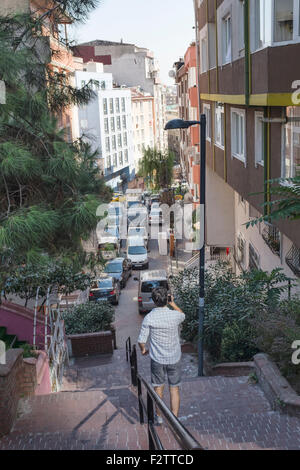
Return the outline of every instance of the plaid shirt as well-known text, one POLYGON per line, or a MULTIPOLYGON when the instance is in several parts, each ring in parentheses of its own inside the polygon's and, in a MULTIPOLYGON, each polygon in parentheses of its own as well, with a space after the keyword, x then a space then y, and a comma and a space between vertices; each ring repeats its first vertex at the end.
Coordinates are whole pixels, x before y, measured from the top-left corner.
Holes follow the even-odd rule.
POLYGON ((179 325, 185 320, 185 315, 177 311, 173 311, 166 307, 161 308, 155 308, 146 316, 143 322, 138 340, 139 343, 145 344, 150 334, 150 357, 157 363, 166 365, 169 364, 176 364, 181 359, 181 350, 179 334, 179 325))

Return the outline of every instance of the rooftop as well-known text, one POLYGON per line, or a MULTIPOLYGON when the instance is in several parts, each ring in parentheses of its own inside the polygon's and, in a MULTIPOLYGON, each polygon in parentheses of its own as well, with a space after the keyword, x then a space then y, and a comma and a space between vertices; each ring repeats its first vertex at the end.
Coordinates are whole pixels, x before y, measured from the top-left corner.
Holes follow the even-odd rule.
POLYGON ((116 42, 112 41, 102 40, 97 39, 97 40, 85 42, 78 45, 79 46, 121 46, 119 45, 126 46, 135 46, 134 44, 121 42, 116 42))

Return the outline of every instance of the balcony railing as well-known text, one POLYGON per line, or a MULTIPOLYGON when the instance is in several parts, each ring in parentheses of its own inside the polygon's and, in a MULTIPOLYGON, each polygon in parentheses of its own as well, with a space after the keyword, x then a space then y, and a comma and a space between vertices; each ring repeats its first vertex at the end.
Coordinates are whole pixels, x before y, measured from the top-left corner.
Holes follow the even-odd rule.
POLYGON ((277 228, 271 225, 267 225, 263 230, 262 235, 263 238, 273 253, 279 256, 280 256, 281 246, 280 232, 277 228))
POLYGON ((286 256, 286 263, 297 277, 300 277, 300 249, 294 246, 293 246, 286 256))

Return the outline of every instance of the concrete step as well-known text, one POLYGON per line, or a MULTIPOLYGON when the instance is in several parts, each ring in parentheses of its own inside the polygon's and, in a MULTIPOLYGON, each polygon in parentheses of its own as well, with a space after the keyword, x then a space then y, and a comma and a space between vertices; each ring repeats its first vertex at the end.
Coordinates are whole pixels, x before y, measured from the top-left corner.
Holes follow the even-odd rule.
POLYGON ((123 389, 114 390, 109 394, 102 391, 68 392, 55 393, 50 395, 36 396, 26 400, 22 400, 19 410, 19 416, 11 433, 0 440, 0 449, 108 449, 112 450, 119 449, 145 449, 147 445, 147 434, 144 426, 139 425, 136 396, 128 387, 123 389))

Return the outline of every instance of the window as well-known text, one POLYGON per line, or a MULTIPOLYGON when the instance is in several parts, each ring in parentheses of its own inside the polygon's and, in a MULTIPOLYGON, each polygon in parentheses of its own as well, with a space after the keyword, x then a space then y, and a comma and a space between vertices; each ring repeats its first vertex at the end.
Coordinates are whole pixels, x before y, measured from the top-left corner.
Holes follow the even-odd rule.
POLYGON ((118 98, 116 98, 115 102, 116 100, 116 112, 119 113, 120 113, 120 99, 118 98))
POLYGON ((216 105, 215 114, 215 143, 222 148, 224 148, 224 106, 216 105))
POLYGON ((118 134, 118 139, 117 137, 118 141, 118 147, 122 147, 122 138, 121 134, 118 134))
POLYGON ((236 253, 235 260, 242 268, 245 266, 245 261, 246 247, 246 243, 244 238, 242 234, 240 233, 239 232, 237 239, 236 253))
POLYGON ((109 99, 110 113, 113 114, 114 112, 114 102, 113 98, 111 98, 109 99))
POLYGON ((110 140, 108 136, 107 138, 106 136, 105 143, 106 152, 110 152, 110 140))
POLYGON ((278 228, 270 224, 265 224, 265 225, 262 232, 262 237, 274 254, 280 256, 281 252, 281 237, 280 232, 278 228))
POLYGON ((123 135, 123 142, 124 146, 127 146, 128 144, 127 134, 126 131, 123 135))
POLYGON ((128 150, 125 150, 124 154, 125 162, 126 163, 128 163, 128 150))
POLYGON ((286 257, 286 262, 289 267, 297 277, 300 277, 300 249, 298 248, 294 245, 292 245, 292 246, 286 257))
POLYGON ((101 89, 105 90, 106 88, 106 82, 105 81, 101 81, 101 86, 100 84, 101 88, 101 89))
POLYGON ((108 118, 105 118, 104 121, 104 127, 105 133, 109 133, 109 127, 108 118))
POLYGON ((245 144, 245 111, 243 110, 231 109, 231 148, 232 156, 246 163, 245 144))
POLYGON ((274 42, 280 42, 289 41, 293 40, 294 32, 294 10, 293 12, 294 4, 294 0, 274 0, 274 42))
POLYGON ((117 130, 121 130, 121 121, 120 116, 117 116, 116 120, 117 118, 117 130))
POLYGON ((245 50, 244 49, 245 45, 244 28, 244 11, 245 5, 244 0, 239 0, 238 5, 238 45, 239 53, 240 53, 245 50))
POLYGON ((108 113, 108 108, 107 99, 105 99, 107 98, 103 99, 103 107, 104 115, 107 115, 108 113))
POLYGON ((263 120, 264 115, 260 112, 256 112, 255 115, 255 166, 260 165, 264 165, 264 144, 265 140, 264 133, 264 124, 262 120, 263 120))
POLYGON ((110 120, 111 131, 114 132, 115 132, 115 118, 113 117, 111 117, 110 120))
POLYGON ((222 40, 223 44, 223 64, 227 64, 227 63, 231 62, 231 40, 232 30, 231 19, 231 15, 229 15, 223 19, 223 30, 222 32, 223 36, 222 40))
POLYGON ((207 140, 211 141, 211 110, 210 105, 204 104, 203 107, 203 112, 206 116, 206 136, 207 140))
POLYGON ((113 163, 116 168, 118 165, 117 157, 117 153, 115 153, 113 157, 113 163))
POLYGON ((123 98, 125 97, 121 98, 121 102, 122 112, 125 112, 125 108, 126 110, 125 105, 125 98, 123 98))
POLYGON ((208 52, 207 43, 207 39, 206 37, 201 39, 201 73, 203 73, 207 72, 208 68, 208 52))
POLYGON ((121 152, 123 151, 119 152, 119 164, 122 165, 123 165, 123 152, 121 152))
POLYGON ((141 127, 144 127, 144 116, 141 116, 141 127))
POLYGON ((114 134, 112 137, 112 149, 115 150, 116 150, 116 137, 114 134))
POLYGON ((111 168, 111 156, 108 156, 107 159, 107 168, 111 168))
POLYGON ((126 115, 123 115, 122 117, 122 121, 123 129, 126 129, 126 115))
POLYGON ((284 137, 283 135, 284 143, 283 167, 283 171, 282 178, 292 178, 296 176, 300 171, 300 121, 294 120, 296 118, 300 119, 300 108, 296 107, 287 108, 287 115, 289 120, 290 120, 286 126, 284 126, 284 137))
POLYGON ((260 268, 260 259, 259 255, 254 247, 250 242, 249 245, 249 269, 252 270, 259 270, 260 268))
POLYGON ((82 89, 84 86, 85 88, 86 82, 85 80, 81 80, 81 85, 82 89))

